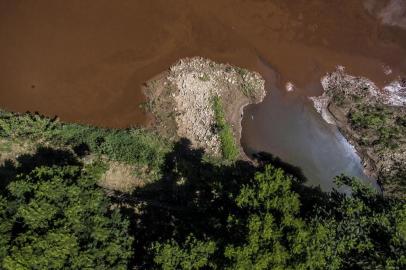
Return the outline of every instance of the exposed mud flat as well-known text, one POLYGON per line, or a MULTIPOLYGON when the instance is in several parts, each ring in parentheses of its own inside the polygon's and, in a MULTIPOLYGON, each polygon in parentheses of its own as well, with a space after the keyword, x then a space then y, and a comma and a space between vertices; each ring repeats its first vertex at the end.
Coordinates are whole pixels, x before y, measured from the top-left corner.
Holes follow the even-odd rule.
POLYGON ((213 98, 218 97, 221 102, 224 113, 225 120, 231 127, 234 138, 240 150, 240 156, 244 155, 239 143, 241 136, 241 121, 243 109, 246 105, 259 103, 265 98, 265 82, 258 73, 253 72, 226 64, 220 64, 204 58, 197 57, 183 59, 175 64, 167 71, 146 83, 144 91, 149 100, 145 107, 156 117, 152 126, 161 134, 174 139, 185 138, 189 139, 193 147, 203 149, 208 153, 214 156, 221 156, 221 141, 219 135, 216 131, 216 121, 213 106, 213 98))
POLYGON ((257 54, 265 58, 281 75, 282 85, 291 81, 297 94, 308 96, 319 94, 321 89, 307 87, 317 82, 319 78, 339 64, 345 66, 352 74, 365 76, 374 80, 380 87, 401 75, 406 66, 405 52, 406 35, 402 28, 404 17, 393 5, 400 5, 402 1, 318 0, 273 1, 247 0, 168 1, 163 0, 115 1, 100 0, 86 1, 55 1, 51 0, 33 1, 3 1, 0 6, 0 108, 16 111, 38 111, 51 116, 58 115, 64 120, 113 127, 125 127, 149 122, 149 117, 138 107, 145 99, 140 86, 181 58, 199 55, 220 62, 227 63, 258 71, 257 54))

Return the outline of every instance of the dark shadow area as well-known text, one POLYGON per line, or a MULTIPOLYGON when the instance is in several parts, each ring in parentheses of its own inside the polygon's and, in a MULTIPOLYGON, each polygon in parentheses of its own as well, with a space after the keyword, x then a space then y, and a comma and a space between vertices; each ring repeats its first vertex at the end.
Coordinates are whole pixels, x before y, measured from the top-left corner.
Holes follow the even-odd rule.
POLYGON ((226 230, 230 215, 243 217, 247 214, 236 206, 235 200, 244 184, 251 182, 256 172, 261 171, 266 164, 272 164, 285 170, 294 177, 294 189, 302 194, 306 194, 306 202, 309 206, 303 207, 304 211, 312 211, 312 205, 316 202, 323 201, 325 196, 318 188, 311 188, 303 186, 305 179, 299 168, 287 164, 267 153, 262 153, 258 158, 259 167, 248 161, 238 161, 233 164, 226 165, 222 164, 217 165, 205 161, 203 149, 192 149, 190 141, 182 138, 175 146, 173 151, 166 156, 162 179, 136 190, 130 195, 117 193, 112 196, 113 201, 122 205, 122 213, 127 216, 132 223, 130 227, 135 240, 134 247, 137 262, 145 262, 149 265, 136 265, 137 269, 148 269, 153 259, 148 252, 153 242, 163 243, 172 238, 182 243, 188 235, 192 234, 199 239, 223 239, 227 242, 237 243, 244 240, 241 236, 245 234, 242 227, 236 226, 226 230))
MULTIPOLYGON (((293 176, 293 188, 301 197, 303 218, 312 211, 315 204, 325 203, 326 195, 317 188, 307 187, 303 185, 306 180, 300 169, 284 162, 268 153, 260 153, 255 156, 257 165, 251 162, 240 160, 234 163, 226 164, 207 161, 203 149, 192 149, 190 140, 182 139, 175 144, 173 151, 166 155, 162 171, 162 178, 156 181, 136 190, 131 194, 116 192, 108 193, 113 202, 119 204, 122 213, 131 221, 130 232, 134 239, 134 263, 135 269, 150 269, 153 261, 151 249, 151 244, 155 242, 164 243, 172 238, 182 243, 191 233, 198 239, 223 239, 218 244, 218 251, 224 250, 225 243, 231 243, 238 244, 244 241, 245 229, 241 224, 230 225, 230 217, 236 216, 244 218, 248 216, 246 211, 236 206, 235 201, 243 186, 251 182, 256 172, 262 171, 265 165, 270 164, 283 169, 289 174, 293 176)), ((81 165, 76 157, 87 154, 89 150, 86 145, 79 145, 73 151, 39 147, 34 154, 27 154, 17 157, 16 161, 8 160, 0 168, 1 186, 1 193, 8 183, 21 173, 28 173, 38 166, 52 166, 81 165)), ((223 256, 213 256, 219 259, 223 256)))
POLYGON ((282 169, 288 174, 292 176, 295 180, 296 181, 301 183, 305 183, 308 181, 307 180, 301 168, 290 164, 285 162, 278 157, 273 155, 274 154, 264 152, 260 152, 253 155, 253 156, 259 163, 261 168, 267 164, 271 164, 275 166, 282 169))
MULTIPOLYGON (((129 209, 125 207, 121 210, 134 223, 130 226, 135 239, 134 248, 138 258, 137 262, 147 262, 151 263, 153 258, 148 257, 148 250, 151 246, 145 245, 155 242, 165 242, 170 239, 175 239, 182 242, 191 233, 199 239, 211 238, 216 239, 234 235, 218 228, 226 228, 228 215, 237 214, 234 201, 243 185, 251 180, 258 169, 249 162, 245 161, 238 161, 234 164, 226 165, 214 165, 204 160, 204 151, 200 149, 192 149, 190 141, 182 138, 175 146, 173 151, 166 156, 163 172, 163 176, 160 180, 135 191, 130 196, 113 196, 113 200, 130 205, 129 209), (136 206, 138 210, 134 212, 132 206, 136 206)), ((137 265, 138 269, 148 269, 149 265, 137 265)))
POLYGON ((36 152, 33 154, 24 154, 17 157, 16 161, 10 160, 6 160, 0 168, 0 191, 3 191, 4 189, 18 174, 31 172, 34 168, 44 166, 54 166, 79 165, 80 163, 75 155, 71 152, 66 150, 59 149, 55 149, 48 147, 44 147, 42 146, 37 148, 36 152))
POLYGON ((73 150, 78 157, 84 157, 90 154, 90 147, 85 143, 81 143, 79 144, 74 146, 73 149, 73 150))

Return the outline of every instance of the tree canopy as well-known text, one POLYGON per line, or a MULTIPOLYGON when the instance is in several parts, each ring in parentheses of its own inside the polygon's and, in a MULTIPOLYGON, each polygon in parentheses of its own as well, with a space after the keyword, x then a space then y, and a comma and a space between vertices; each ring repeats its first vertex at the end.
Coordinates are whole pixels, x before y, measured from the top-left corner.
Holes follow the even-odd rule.
POLYGON ((36 167, 32 172, 18 176, 8 187, 7 197, 0 197, 0 224, 1 240, 0 259, 2 263, 2 268, 15 270, 22 269, 126 269, 129 259, 133 255, 131 246, 132 238, 128 234, 128 221, 124 219, 118 211, 110 209, 109 201, 101 189, 96 186, 96 182, 100 168, 94 166, 83 169, 78 166, 67 166, 63 167, 36 167))
MULTIPOLYGON (((336 191, 326 192, 304 185, 300 170, 275 159, 263 157, 258 160, 258 166, 240 160, 224 162, 204 156, 203 151, 191 148, 187 140, 182 139, 172 145, 147 131, 134 129, 126 130, 112 130, 61 123, 37 116, 0 114, 0 142, 23 145, 28 142, 36 146, 36 153, 29 152, 9 160, 3 160, 0 169, 0 269, 186 269, 310 269, 406 269, 406 202, 400 198, 386 197, 357 180, 343 175, 336 178, 337 186, 348 185, 349 195, 336 191), (131 193, 108 193, 97 185, 108 168, 110 160, 134 166, 136 178, 146 174, 153 175, 131 193)), ((0 151, 8 151, 13 147, 2 147, 0 151)))

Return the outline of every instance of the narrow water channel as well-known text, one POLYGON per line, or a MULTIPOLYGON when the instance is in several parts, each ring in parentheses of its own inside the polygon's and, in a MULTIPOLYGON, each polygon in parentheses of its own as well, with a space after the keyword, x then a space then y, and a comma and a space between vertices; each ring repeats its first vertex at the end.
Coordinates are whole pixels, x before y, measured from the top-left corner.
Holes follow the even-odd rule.
MULTIPOLYGON (((245 107, 242 125, 242 137, 241 142, 247 154, 252 155, 261 152, 267 152, 287 163, 300 168, 307 181, 306 184, 313 186, 319 186, 323 190, 330 190, 334 187, 333 178, 342 173, 360 178, 364 182, 378 188, 377 182, 364 174, 360 158, 352 147, 335 126, 327 124, 315 110, 307 97, 294 92, 287 92, 284 86, 280 84, 280 79, 277 72, 264 60, 258 60, 258 67, 266 81, 267 96, 262 103, 245 107)), ((320 92, 321 84, 308 85, 308 91, 315 92, 320 92)))

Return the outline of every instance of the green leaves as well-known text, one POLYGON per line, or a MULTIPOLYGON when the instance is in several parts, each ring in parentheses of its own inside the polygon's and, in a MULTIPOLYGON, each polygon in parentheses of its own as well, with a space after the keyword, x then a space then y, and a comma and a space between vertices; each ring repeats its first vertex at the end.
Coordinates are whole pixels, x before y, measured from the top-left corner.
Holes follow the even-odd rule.
POLYGON ((219 136, 221 145, 221 149, 223 157, 224 158, 229 161, 235 161, 239 154, 239 150, 236 144, 233 132, 230 126, 226 121, 223 106, 221 102, 220 97, 214 95, 212 105, 214 113, 215 120, 216 122, 217 132, 219 136))
POLYGON ((43 167, 37 168, 27 175, 20 175, 17 180, 9 185, 9 198, 0 205, 0 214, 1 222, 0 233, 6 237, 1 237, 3 245, 0 254, 4 269, 105 269, 125 269, 129 259, 132 255, 132 239, 128 234, 128 222, 121 217, 117 210, 109 210, 109 202, 101 190, 96 186, 94 177, 99 177, 100 171, 91 166, 84 169, 76 166, 66 167, 43 167), (14 206, 13 202, 18 202, 15 209, 7 207, 14 206), (1 214, 7 212, 12 213, 8 215, 1 214), (10 232, 12 227, 13 232, 11 237, 10 232))
POLYGON ((161 244, 162 243, 157 243, 152 247, 156 253, 155 260, 154 258, 155 263, 161 267, 161 269, 168 270, 176 269, 189 270, 206 269, 209 267, 213 267, 214 265, 211 261, 211 257, 216 250, 216 246, 215 242, 206 240, 207 241, 198 241, 193 235, 189 235, 181 246, 174 240, 161 244))
POLYGON ((335 237, 330 241, 330 245, 336 247, 337 255, 342 261, 342 268, 349 269, 370 267, 372 269, 403 269, 406 265, 404 256, 406 249, 406 239, 402 233, 396 233, 402 231, 402 224, 405 220, 405 216, 402 217, 402 209, 404 209, 404 201, 387 198, 383 197, 375 191, 370 188, 363 185, 355 179, 344 176, 341 176, 336 179, 337 183, 348 185, 352 190, 351 196, 347 196, 335 193, 331 195, 334 199, 333 204, 329 206, 330 213, 324 222, 335 233, 335 237))
POLYGON ((265 167, 264 173, 257 173, 252 184, 247 185, 242 188, 241 192, 236 201, 238 206, 246 210, 249 216, 247 225, 246 240, 242 246, 228 245, 225 252, 226 257, 231 260, 230 269, 285 269, 298 266, 301 261, 297 259, 305 255, 305 248, 311 234, 311 231, 299 217, 300 202, 297 194, 291 190, 292 183, 292 179, 281 170, 269 165, 265 167))
POLYGON ((47 140, 51 139, 57 132, 57 126, 60 124, 56 121, 36 114, 14 115, 14 114, 5 112, 0 110, 0 136, 3 137, 14 139, 21 137, 29 138, 36 141, 47 140))

